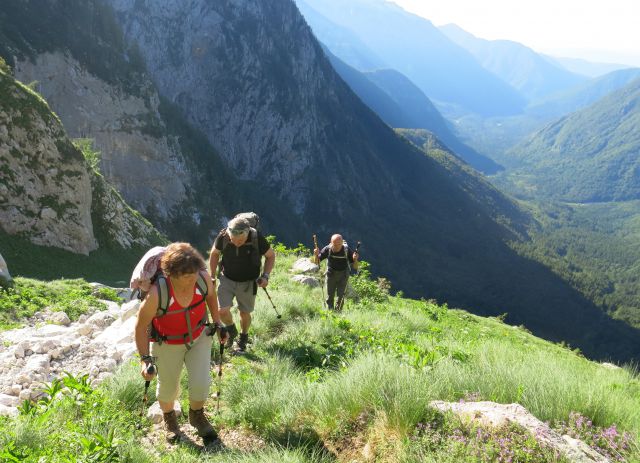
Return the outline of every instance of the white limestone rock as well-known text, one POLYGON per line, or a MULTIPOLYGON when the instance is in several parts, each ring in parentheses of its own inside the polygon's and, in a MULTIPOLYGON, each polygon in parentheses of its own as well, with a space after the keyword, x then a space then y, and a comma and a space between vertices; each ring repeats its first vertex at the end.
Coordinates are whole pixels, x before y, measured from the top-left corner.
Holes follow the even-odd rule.
POLYGON ((292 271, 296 273, 315 273, 319 271, 319 266, 312 262, 307 258, 300 258, 294 262, 292 267, 292 271))
MULTIPOLYGON (((149 420, 153 423, 157 424, 162 423, 163 419, 163 413, 160 407, 158 402, 156 400, 149 408, 146 415, 149 420)), ((179 401, 175 401, 174 408, 177 416, 180 417, 182 413, 181 405, 179 401)))
POLYGON ((105 311, 101 311, 94 314, 87 320, 86 324, 95 326, 101 328, 105 328, 113 322, 115 318, 110 313, 105 311))
POLYGON ((0 394, 0 405, 8 406, 10 407, 14 407, 18 406, 20 402, 19 398, 14 395, 0 394))
POLYGON ((49 321, 54 324, 65 326, 71 325, 71 321, 68 315, 64 312, 52 312, 48 317, 49 321))
POLYGON ((296 275, 291 278, 294 281, 307 286, 312 287, 316 287, 320 286, 320 283, 317 278, 305 275, 296 275))
POLYGON ((0 404, 0 415, 5 416, 14 417, 18 416, 19 413, 17 408, 3 405, 0 404))
POLYGON ((591 449, 583 442, 560 435, 546 424, 535 417, 519 404, 500 404, 486 401, 476 402, 453 402, 433 401, 429 404, 434 408, 443 412, 451 412, 465 420, 475 422, 484 426, 495 427, 501 427, 512 423, 516 423, 529 431, 540 442, 552 448, 556 449, 574 463, 609 463, 608 459, 591 449))

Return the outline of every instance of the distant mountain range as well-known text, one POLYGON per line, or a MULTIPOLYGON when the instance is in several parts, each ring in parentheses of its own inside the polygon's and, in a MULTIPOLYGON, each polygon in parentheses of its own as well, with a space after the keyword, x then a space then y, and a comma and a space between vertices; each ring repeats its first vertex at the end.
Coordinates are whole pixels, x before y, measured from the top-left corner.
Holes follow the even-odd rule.
POLYGON ((597 78, 582 83, 570 89, 558 94, 549 97, 529 106, 526 111, 527 114, 547 120, 554 118, 558 118, 587 107, 602 98, 623 87, 640 76, 640 68, 629 68, 611 72, 597 78))
POLYGON ((518 114, 525 108, 526 100, 518 91, 489 71, 483 68, 470 53, 450 40, 429 21, 409 13, 392 3, 381 0, 352 0, 346 3, 341 0, 297 0, 297 4, 319 39, 340 58, 356 68, 358 63, 350 63, 349 56, 340 54, 339 50, 344 49, 344 44, 327 34, 325 25, 327 20, 340 28, 347 29, 357 37, 358 43, 363 43, 389 66, 410 78, 430 99, 455 103, 484 116, 518 114), (311 15, 309 6, 314 11, 311 15))
POLYGON ((633 200, 640 199, 640 124, 640 77, 586 108, 571 114, 547 126, 510 151, 511 159, 508 164, 511 168, 505 176, 512 190, 526 196, 543 197, 572 202, 592 202, 633 200))
POLYGON ((397 71, 390 69, 384 69, 376 71, 361 72, 348 65, 334 55, 325 46, 325 51, 334 68, 351 88, 361 99, 368 106, 389 125, 394 128, 426 129, 432 132, 458 156, 479 171, 490 175, 502 169, 500 166, 490 159, 478 153, 468 146, 459 141, 449 128, 445 120, 424 93, 407 78, 397 71))
POLYGON ((529 48, 516 42, 505 40, 487 40, 478 38, 462 29, 454 24, 450 24, 438 28, 451 40, 471 53, 483 67, 499 77, 516 89, 529 101, 533 101, 555 93, 563 91, 587 80, 585 76, 579 75, 568 71, 563 67, 551 62, 529 48))
POLYGON ((628 65, 611 63, 603 63, 593 62, 581 59, 574 58, 550 56, 542 54, 542 56, 554 63, 559 64, 571 72, 592 78, 599 77, 612 72, 633 67, 628 65))

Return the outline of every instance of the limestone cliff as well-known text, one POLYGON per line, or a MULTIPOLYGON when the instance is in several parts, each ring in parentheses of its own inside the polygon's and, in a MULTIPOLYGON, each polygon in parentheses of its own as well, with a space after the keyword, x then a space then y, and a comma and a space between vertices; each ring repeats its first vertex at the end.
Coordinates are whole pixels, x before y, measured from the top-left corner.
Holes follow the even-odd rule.
POLYGON ((0 70, 0 225, 5 232, 25 236, 35 244, 60 248, 78 253, 87 254, 102 244, 128 248, 134 245, 147 246, 158 241, 159 235, 149 222, 132 210, 103 178, 90 168, 81 151, 69 139, 60 121, 40 95, 0 70))
POLYGON ((90 176, 81 153, 69 141, 60 122, 44 101, 29 89, 0 71, 0 224, 5 231, 11 234, 28 234, 33 243, 57 247, 85 254, 97 248, 90 214, 90 207, 92 198, 90 176))
POLYGON ((101 152, 100 168, 105 176, 127 200, 131 205, 144 214, 152 209, 155 215, 166 219, 171 213, 171 209, 186 200, 186 167, 179 147, 175 138, 167 136, 163 121, 158 112, 159 98, 149 82, 135 94, 94 76, 74 58, 67 53, 57 52, 38 54, 33 60, 29 59, 18 61, 15 66, 15 77, 24 82, 35 82, 37 89, 60 117, 71 138, 94 138, 95 148, 101 152))

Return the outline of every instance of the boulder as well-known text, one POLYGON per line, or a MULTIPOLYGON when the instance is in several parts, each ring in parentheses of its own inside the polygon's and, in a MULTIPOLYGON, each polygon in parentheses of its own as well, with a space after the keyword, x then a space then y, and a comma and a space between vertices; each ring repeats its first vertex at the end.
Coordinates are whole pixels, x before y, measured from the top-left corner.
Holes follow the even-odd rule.
POLYGON ((59 325, 67 326, 70 325, 71 321, 68 315, 64 312, 54 312, 48 315, 48 319, 51 323, 59 325))
MULTIPOLYGON (((20 402, 19 398, 13 395, 0 394, 0 405, 1 405, 9 407, 14 407, 18 406, 20 402)), ((19 390, 18 393, 20 392, 19 390)))
POLYGON ((319 266, 312 262, 307 258, 301 258, 295 261, 292 267, 292 271, 296 273, 315 273, 319 270, 319 266))
POLYGON ((500 404, 486 401, 474 402, 453 402, 433 401, 429 404, 434 408, 443 412, 451 412, 465 420, 489 427, 501 427, 513 423, 521 426, 529 431, 540 442, 549 447, 556 449, 570 461, 577 463, 609 463, 608 459, 592 449, 586 444, 567 435, 562 436, 530 413, 525 408, 518 404, 500 404))
POLYGON ((9 287, 13 286, 13 280, 10 274, 6 263, 4 259, 0 253, 0 287, 9 287))
MULTIPOLYGON (((156 400, 149 408, 147 412, 147 418, 152 422, 156 424, 162 423, 163 419, 163 413, 160 407, 158 402, 156 400)), ((174 404, 174 409, 178 417, 180 417, 182 412, 181 408, 180 401, 176 400, 174 404)))
POLYGON ((320 285, 319 281, 315 278, 307 275, 296 275, 291 278, 291 279, 301 284, 306 285, 310 287, 316 287, 320 286, 320 285))
POLYGON ((114 317, 109 312, 105 312, 101 311, 94 314, 86 321, 87 324, 95 326, 95 327, 104 328, 108 327, 114 321, 114 317))
POLYGON ((6 416, 15 417, 19 415, 18 409, 14 407, 10 407, 3 405, 0 404, 0 416, 6 416))

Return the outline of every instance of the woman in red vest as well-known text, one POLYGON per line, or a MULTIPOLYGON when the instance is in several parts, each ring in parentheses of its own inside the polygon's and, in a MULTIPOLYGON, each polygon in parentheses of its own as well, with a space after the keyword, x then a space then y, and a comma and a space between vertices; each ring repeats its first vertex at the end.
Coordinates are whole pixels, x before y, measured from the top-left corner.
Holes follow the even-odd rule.
POLYGON ((217 434, 204 414, 204 404, 208 397, 211 380, 210 369, 212 337, 208 335, 208 314, 209 312, 221 343, 226 340, 226 334, 221 327, 215 288, 205 266, 203 257, 189 243, 173 243, 166 248, 160 264, 162 272, 141 305, 135 330, 136 343, 142 362, 142 375, 147 382, 156 375, 148 373, 148 366, 155 363, 158 374, 157 398, 164 415, 165 430, 169 441, 176 441, 181 435, 174 407, 179 391, 180 377, 183 365, 187 367, 190 405, 189 420, 206 444, 217 439, 217 434), (162 291, 167 291, 166 307, 161 307, 162 291))

